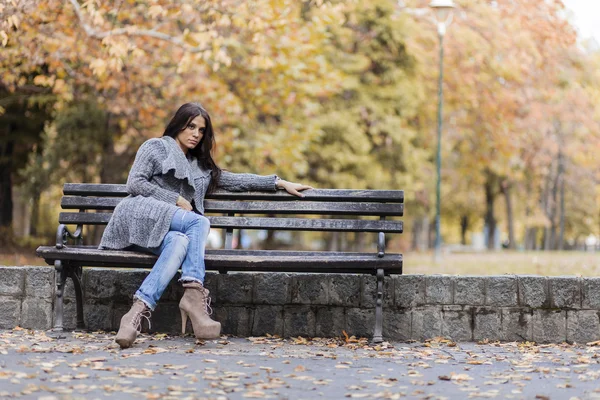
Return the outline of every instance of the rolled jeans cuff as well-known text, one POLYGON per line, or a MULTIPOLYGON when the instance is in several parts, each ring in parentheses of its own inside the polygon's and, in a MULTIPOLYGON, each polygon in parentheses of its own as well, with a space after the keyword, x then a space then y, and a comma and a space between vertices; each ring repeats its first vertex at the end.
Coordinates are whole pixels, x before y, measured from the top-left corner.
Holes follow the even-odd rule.
POLYGON ((134 296, 133 295, 134 300, 139 300, 146 304, 147 307, 152 311, 154 311, 156 307, 156 304, 154 304, 149 300, 147 296, 146 296, 142 293, 138 291, 137 291, 134 296))
POLYGON ((182 276, 178 281, 179 283, 192 282, 196 282, 201 284, 205 283, 201 279, 194 277, 186 276, 182 276))

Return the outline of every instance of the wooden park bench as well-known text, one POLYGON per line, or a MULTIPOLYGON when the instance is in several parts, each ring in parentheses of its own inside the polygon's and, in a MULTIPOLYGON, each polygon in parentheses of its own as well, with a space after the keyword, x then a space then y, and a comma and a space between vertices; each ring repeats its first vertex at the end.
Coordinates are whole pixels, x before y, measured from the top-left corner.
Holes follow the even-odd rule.
MULTIPOLYGON (((385 219, 403 215, 404 193, 399 190, 353 190, 313 189, 304 192, 305 198, 293 196, 284 191, 270 192, 235 192, 217 191, 206 198, 204 207, 212 228, 225 228, 225 249, 207 249, 205 256, 206 269, 226 273, 230 271, 299 272, 322 273, 355 273, 376 275, 376 314, 373 341, 382 342, 382 312, 384 275, 402 274, 402 254, 385 254, 385 233, 402 233, 403 227, 402 221, 385 219), (232 249, 233 229, 359 232, 377 232, 377 252, 369 253, 318 251, 244 250, 232 249), (361 218, 366 216, 379 218, 361 218)), ((69 276, 73 280, 76 296, 77 328, 84 328, 83 309, 83 297, 81 279, 83 266, 112 267, 151 268, 158 257, 148 253, 120 250, 100 250, 95 246, 83 245, 83 228, 87 225, 107 225, 115 207, 127 194, 124 184, 82 184, 68 183, 64 185, 61 206, 66 212, 60 213, 55 246, 41 246, 35 252, 50 265, 54 265, 57 273, 56 310, 55 329, 62 330, 63 320, 63 297, 66 280, 69 276), (75 230, 69 230, 66 225, 76 225, 75 230)))

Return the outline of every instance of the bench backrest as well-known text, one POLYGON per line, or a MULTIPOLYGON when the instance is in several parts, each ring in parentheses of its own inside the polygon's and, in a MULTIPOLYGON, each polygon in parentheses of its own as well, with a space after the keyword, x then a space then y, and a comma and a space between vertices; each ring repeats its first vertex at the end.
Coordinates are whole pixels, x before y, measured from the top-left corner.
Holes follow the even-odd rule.
MULTIPOLYGON (((226 248, 231 248, 233 229, 252 229, 314 231, 366 232, 379 232, 378 251, 383 256, 383 243, 385 233, 401 233, 403 229, 402 221, 384 219, 403 215, 404 192, 400 190, 359 190, 337 189, 312 189, 304 192, 305 198, 299 198, 281 190, 274 192, 230 192, 219 190, 207 196, 204 206, 212 228, 226 228, 226 248), (308 215, 315 216, 336 216, 333 218, 307 218, 308 215), (278 217, 247 216, 248 215, 273 214, 278 217), (377 219, 360 219, 364 217, 380 217, 377 219), (226 214, 222 216, 210 214, 226 214), (290 215, 304 215, 299 217, 290 215)), ((89 184, 66 183, 63 188, 62 209, 77 211, 61 212, 59 218, 59 223, 81 225, 106 225, 113 214, 105 211, 112 211, 121 200, 128 195, 124 184, 89 184)))

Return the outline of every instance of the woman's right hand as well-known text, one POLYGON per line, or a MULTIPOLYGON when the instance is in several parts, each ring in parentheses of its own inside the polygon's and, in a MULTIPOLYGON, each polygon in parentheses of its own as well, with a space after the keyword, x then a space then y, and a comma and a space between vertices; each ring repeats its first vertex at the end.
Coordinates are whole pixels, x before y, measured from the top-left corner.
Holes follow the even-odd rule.
POLYGON ((179 207, 187 211, 192 211, 192 208, 191 203, 181 196, 179 196, 177 201, 176 204, 179 207))

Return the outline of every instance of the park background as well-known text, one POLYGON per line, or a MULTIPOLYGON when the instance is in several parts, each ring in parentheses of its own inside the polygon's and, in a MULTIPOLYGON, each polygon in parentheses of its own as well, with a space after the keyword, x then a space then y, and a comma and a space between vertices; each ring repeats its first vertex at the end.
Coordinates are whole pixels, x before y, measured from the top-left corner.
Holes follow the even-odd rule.
MULTIPOLYGON (((390 237, 389 249, 405 253, 405 272, 477 273, 516 273, 597 275, 600 270, 600 43, 576 23, 598 7, 573 0, 577 15, 559 0, 459 1, 445 39, 442 157, 441 223, 444 253, 441 263, 434 264, 430 251, 434 241, 437 123, 438 36, 428 1, 307 1, 275 0, 239 1, 100 1, 16 0, 0 4, 0 264, 23 265, 44 263, 33 255, 36 245, 53 243, 63 182, 124 183, 138 146, 148 138, 160 136, 168 119, 182 102, 199 101, 209 110, 217 133, 216 159, 221 167, 237 172, 272 173, 321 188, 403 189, 406 201, 405 234, 390 237)), ((330 235, 317 242, 323 249, 353 249, 376 241, 358 236, 330 235)), ((264 239, 271 248, 302 242, 304 247, 313 246, 314 237, 268 236, 264 239)), ((90 243, 97 242, 101 230, 86 233, 90 243)), ((256 235, 250 245, 263 246, 256 235)))

